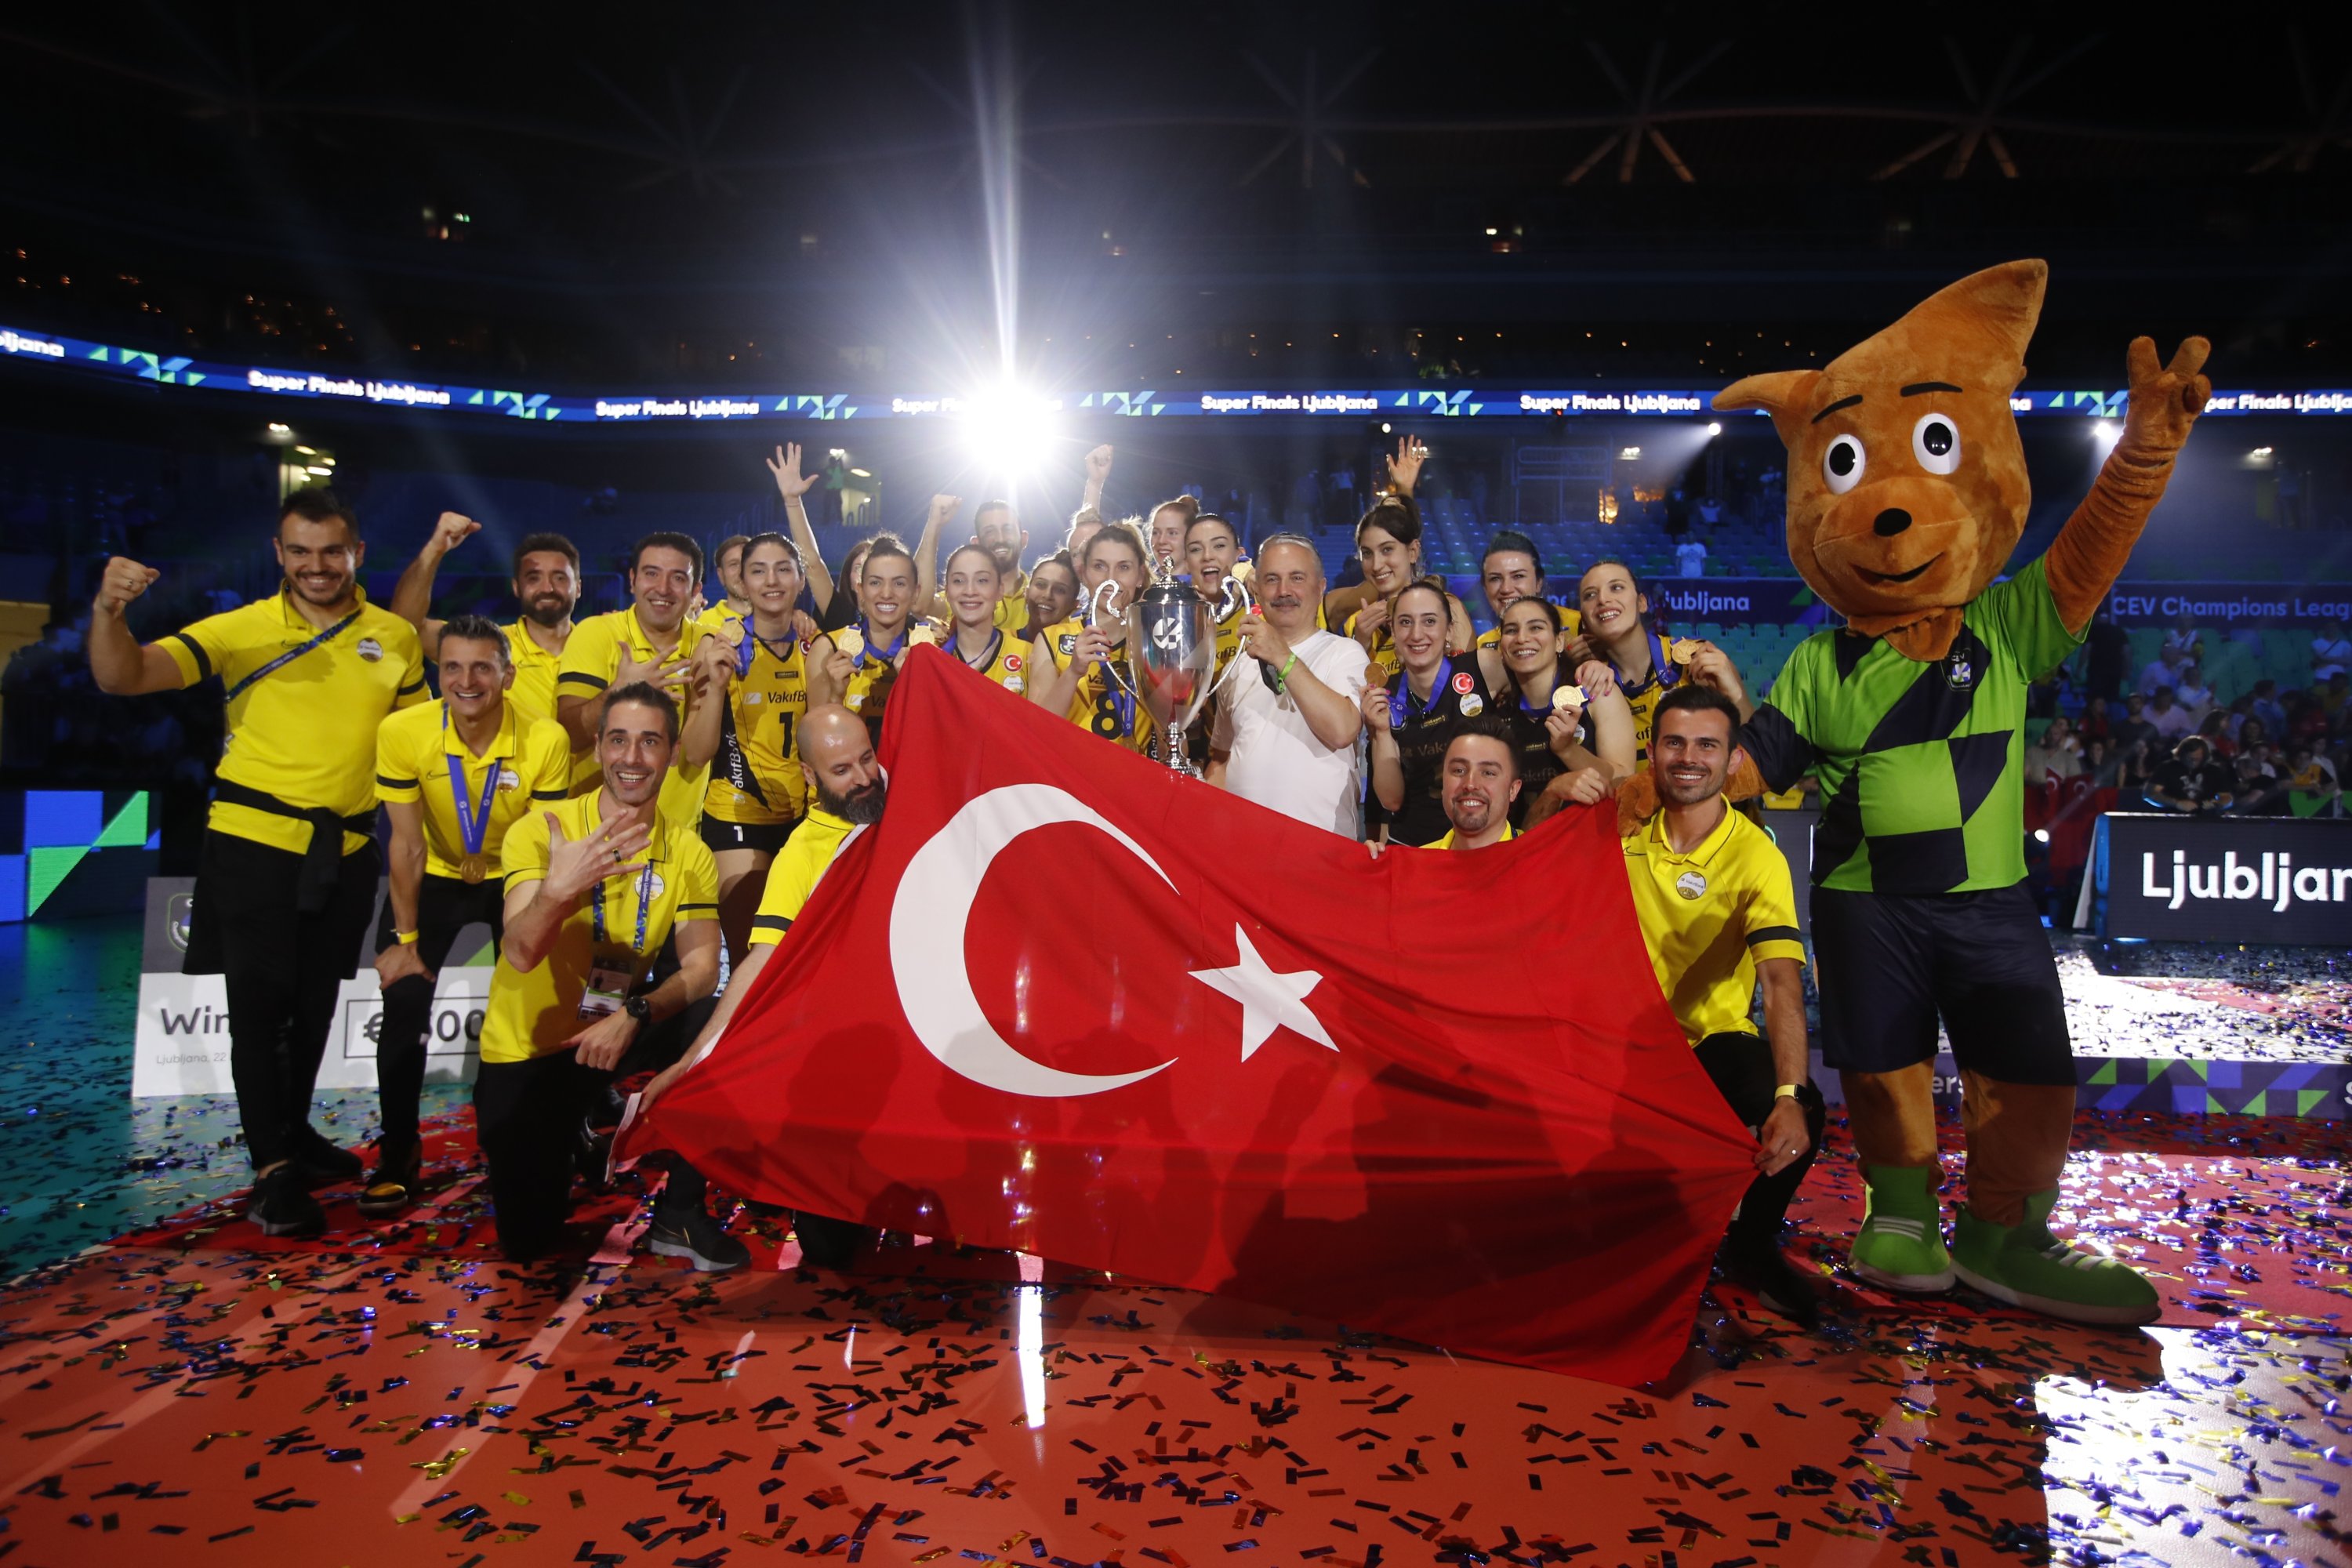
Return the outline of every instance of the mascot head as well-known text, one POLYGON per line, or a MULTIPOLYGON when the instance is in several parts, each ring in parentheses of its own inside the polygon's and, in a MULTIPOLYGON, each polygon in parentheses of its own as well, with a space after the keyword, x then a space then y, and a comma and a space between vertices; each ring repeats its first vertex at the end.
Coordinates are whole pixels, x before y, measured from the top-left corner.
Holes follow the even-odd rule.
POLYGON ((2010 396, 2024 375, 2023 353, 2038 319, 2047 275, 2045 262, 2024 259, 1987 269, 1951 284, 1822 368, 1755 375, 1733 384, 1713 400, 1717 410, 1765 409, 1789 453, 1787 534, 1790 556, 1807 583, 1859 632, 1884 637, 1913 658, 1937 658, 1956 631, 1961 609, 1987 587, 2003 566, 2025 527, 2030 489, 2010 396))

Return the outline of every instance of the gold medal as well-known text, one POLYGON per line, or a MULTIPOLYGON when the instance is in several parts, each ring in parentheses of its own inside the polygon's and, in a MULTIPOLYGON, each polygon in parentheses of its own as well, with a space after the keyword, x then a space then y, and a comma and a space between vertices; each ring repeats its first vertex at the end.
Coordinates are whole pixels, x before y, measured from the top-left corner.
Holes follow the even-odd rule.
POLYGON ((1677 665, 1686 665, 1696 657, 1701 647, 1700 640, 1690 638, 1675 638, 1668 649, 1669 660, 1677 665))
POLYGON ((469 884, 478 884, 484 880, 488 873, 487 857, 478 853, 468 853, 460 861, 459 873, 463 880, 469 884))
POLYGON ((745 626, 741 620, 730 619, 723 622, 717 635, 730 647, 740 647, 744 640, 745 626))
POLYGON ((1559 710, 1581 708, 1585 702, 1585 694, 1580 685, 1563 685, 1556 687, 1551 698, 1551 706, 1554 710, 1559 710))

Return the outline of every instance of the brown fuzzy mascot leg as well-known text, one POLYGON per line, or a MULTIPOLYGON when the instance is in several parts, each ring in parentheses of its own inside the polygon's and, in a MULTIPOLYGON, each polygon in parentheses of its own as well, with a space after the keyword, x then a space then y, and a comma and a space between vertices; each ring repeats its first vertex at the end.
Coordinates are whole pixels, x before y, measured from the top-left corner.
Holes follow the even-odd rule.
POLYGON ((1977 1219, 1997 1226, 2012 1226, 2022 1219, 2028 1196, 2057 1188, 2071 1136, 2076 1096, 2074 1087, 2006 1083, 1964 1069, 1962 1114, 1967 1134, 1967 1211, 1977 1219))
POLYGON ((1872 1074, 1846 1070, 1842 1075, 1857 1160, 1865 1166, 1916 1168, 1933 1166, 1937 1163, 1932 1062, 1923 1062, 1891 1072, 1872 1074))

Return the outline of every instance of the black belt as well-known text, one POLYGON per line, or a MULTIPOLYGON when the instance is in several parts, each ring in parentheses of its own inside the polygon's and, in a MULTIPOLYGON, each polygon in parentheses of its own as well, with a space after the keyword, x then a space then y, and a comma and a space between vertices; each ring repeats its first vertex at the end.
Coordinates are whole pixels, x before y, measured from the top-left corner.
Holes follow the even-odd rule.
POLYGON ((215 800, 309 823, 313 830, 298 878, 298 910, 304 913, 321 913, 329 905, 340 876, 342 832, 373 835, 375 814, 373 810, 347 817, 322 807, 301 809, 269 794, 224 779, 215 779, 215 800))

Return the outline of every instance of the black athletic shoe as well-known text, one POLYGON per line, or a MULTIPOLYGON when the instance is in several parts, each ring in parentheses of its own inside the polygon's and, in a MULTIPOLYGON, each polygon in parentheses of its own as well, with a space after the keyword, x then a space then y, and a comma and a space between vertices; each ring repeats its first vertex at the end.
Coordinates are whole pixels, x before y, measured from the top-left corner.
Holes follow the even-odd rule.
POLYGON ((803 1211, 794 1213, 794 1233, 800 1244, 803 1265, 839 1271, 846 1270, 868 1234, 866 1226, 851 1222, 803 1211))
POLYGON ((361 1154, 334 1144, 306 1121, 296 1128, 290 1139, 291 1163, 300 1173, 310 1188, 356 1183, 366 1169, 361 1154))
POLYGON ((291 1163, 281 1165, 257 1183, 246 1214, 267 1236, 316 1237, 323 1232, 326 1221, 322 1208, 310 1194, 302 1172, 291 1163))
POLYGON ((421 1145, 412 1144, 403 1152, 387 1151, 380 1144, 375 1178, 366 1186, 356 1205, 361 1213, 371 1217, 390 1217, 401 1214, 416 1202, 421 1192, 421 1145))
POLYGON ((1726 1244, 1718 1258, 1726 1278, 1754 1291, 1767 1309, 1808 1329, 1816 1326, 1820 1314, 1820 1300, 1811 1286, 1787 1261, 1778 1246, 1768 1243, 1746 1245, 1735 1241, 1726 1244))
POLYGON ((674 1213, 656 1207, 646 1235, 648 1249, 658 1255, 687 1258, 698 1272, 726 1272, 740 1268, 749 1261, 749 1248, 725 1230, 719 1221, 698 1205, 689 1210, 674 1213))

